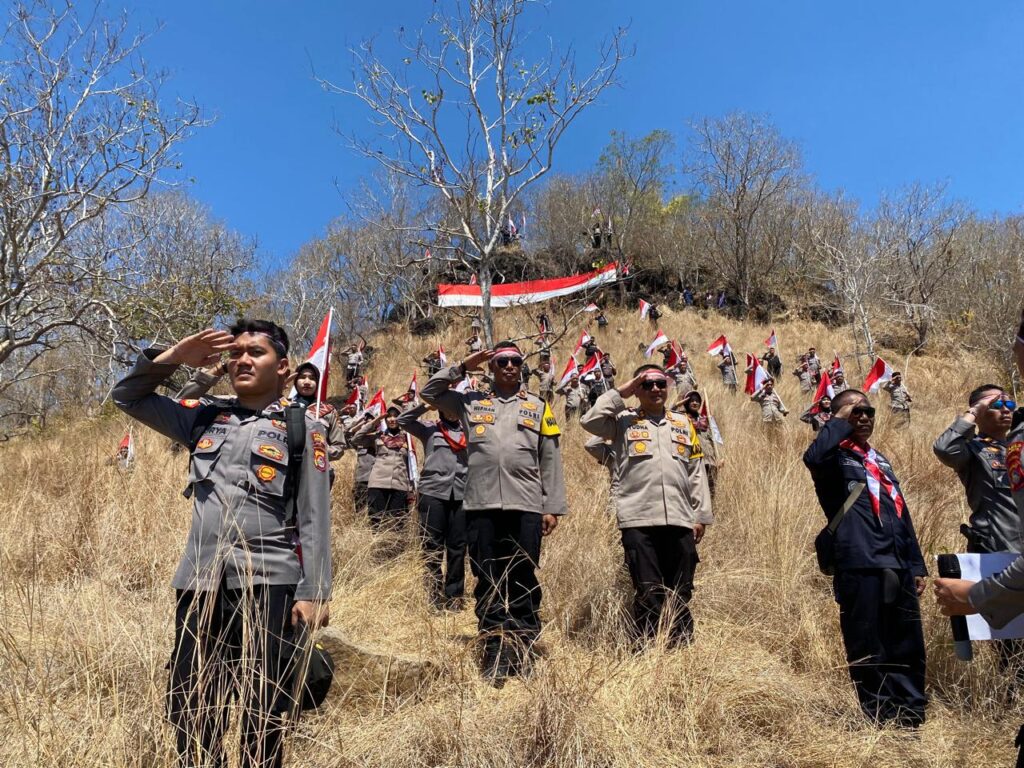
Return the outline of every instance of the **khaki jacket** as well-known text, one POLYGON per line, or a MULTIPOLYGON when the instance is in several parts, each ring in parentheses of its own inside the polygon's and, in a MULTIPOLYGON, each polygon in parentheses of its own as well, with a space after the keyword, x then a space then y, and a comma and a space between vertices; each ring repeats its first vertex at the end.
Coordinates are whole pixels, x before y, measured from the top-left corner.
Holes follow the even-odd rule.
POLYGON ((375 458, 367 480, 367 488, 373 489, 409 491, 411 487, 408 469, 408 447, 405 432, 400 430, 396 436, 378 430, 378 423, 371 421, 361 427, 353 438, 353 442, 364 447, 375 458))
POLYGON ((583 416, 582 425, 587 431, 610 442, 608 450, 613 473, 612 492, 619 528, 673 525, 690 528, 699 523, 707 525, 713 522, 711 499, 701 445, 692 421, 680 412, 666 411, 665 418, 657 422, 634 409, 628 409, 617 390, 611 390, 599 397, 594 406, 583 416))
POLYGON ((882 384, 882 388, 890 394, 890 407, 893 412, 902 411, 910 412, 911 408, 912 397, 904 384, 894 385, 890 381, 882 384))
POLYGON ((505 398, 471 391, 459 393, 449 387, 463 379, 459 367, 450 367, 435 374, 422 389, 421 396, 424 401, 459 417, 467 434, 468 472, 463 507, 468 511, 491 510, 497 509, 561 515, 567 511, 561 458, 558 441, 560 431, 546 403, 534 395, 522 392, 505 398))
POLYGON ((192 431, 204 409, 217 408, 217 416, 199 438, 190 459, 189 484, 185 494, 193 500, 193 516, 186 546, 171 585, 182 590, 216 590, 224 580, 230 589, 250 584, 295 585, 296 600, 326 600, 331 592, 330 507, 326 437, 321 424, 306 418, 307 438, 293 514, 286 483, 289 460, 285 414, 286 400, 276 401, 259 413, 240 407, 235 398, 175 400, 154 391, 174 373, 178 366, 151 362, 158 352, 149 349, 140 356, 131 372, 113 387, 113 400, 121 410, 154 430, 186 446, 192 442, 192 431), (301 563, 295 544, 301 545, 301 563))
POLYGON ((782 422, 788 411, 777 392, 766 393, 763 389, 751 396, 751 400, 760 404, 762 411, 762 422, 782 422))

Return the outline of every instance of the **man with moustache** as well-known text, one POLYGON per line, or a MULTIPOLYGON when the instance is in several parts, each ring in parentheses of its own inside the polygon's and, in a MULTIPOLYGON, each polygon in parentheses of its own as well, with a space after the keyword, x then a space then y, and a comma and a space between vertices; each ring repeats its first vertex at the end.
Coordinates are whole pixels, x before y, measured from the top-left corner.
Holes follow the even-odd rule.
POLYGON ((636 637, 641 644, 651 641, 664 623, 669 645, 687 644, 692 640, 694 625, 689 606, 698 559, 697 546, 713 519, 710 494, 701 446, 694 424, 684 412, 665 409, 669 382, 663 367, 651 364, 638 367, 627 384, 602 394, 581 421, 583 428, 609 443, 607 450, 613 476, 612 495, 626 561, 635 590, 633 614, 636 637), (636 395, 639 408, 627 408, 624 399, 636 395))
POLYGON ((507 341, 468 356, 461 364, 440 371, 422 388, 422 400, 459 419, 467 437, 467 475, 464 502, 471 567, 478 581, 474 592, 479 634, 483 642, 482 670, 486 678, 496 685, 527 672, 540 628, 541 589, 536 576, 543 537, 552 533, 567 510, 559 444, 560 430, 546 402, 520 387, 524 355, 514 342, 507 341), (493 393, 459 392, 450 387, 486 362, 493 378, 493 393))

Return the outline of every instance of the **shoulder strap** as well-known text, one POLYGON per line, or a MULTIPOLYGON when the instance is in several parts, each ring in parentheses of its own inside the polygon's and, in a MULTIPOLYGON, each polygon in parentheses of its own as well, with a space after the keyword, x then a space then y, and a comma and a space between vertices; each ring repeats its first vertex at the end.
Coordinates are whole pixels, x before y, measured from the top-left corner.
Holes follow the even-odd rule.
POLYGON ((306 423, 305 418, 306 410, 301 404, 291 403, 287 406, 285 413, 289 459, 285 493, 289 501, 290 516, 295 520, 295 507, 301 475, 301 468, 306 441, 306 423))
POLYGON ((859 498, 867 484, 862 482, 856 484, 845 501, 842 507, 833 517, 829 522, 827 528, 830 534, 834 535, 842 520, 859 498))
POLYGON ((205 403, 198 413, 190 434, 190 440, 188 445, 188 449, 190 454, 195 450, 197 443, 219 414, 221 409, 218 405, 211 403, 205 403))

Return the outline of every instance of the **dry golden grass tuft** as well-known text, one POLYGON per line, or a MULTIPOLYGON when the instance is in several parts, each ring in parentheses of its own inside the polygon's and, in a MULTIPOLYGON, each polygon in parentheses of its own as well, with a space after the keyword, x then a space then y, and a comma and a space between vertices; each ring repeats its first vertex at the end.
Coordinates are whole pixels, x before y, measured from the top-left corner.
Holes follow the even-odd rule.
MULTIPOLYGON (((568 424, 563 442, 571 515, 544 544, 544 657, 532 677, 496 691, 479 680, 474 664, 472 611, 440 616, 428 612, 416 551, 389 558, 350 508, 351 455, 340 461, 334 490, 335 576, 332 625, 355 645, 379 655, 429 661, 432 672, 415 691, 396 696, 377 673, 346 676, 323 713, 305 719, 289 742, 289 764, 308 766, 908 766, 1008 765, 1011 740, 1024 715, 987 651, 969 666, 953 659, 947 626, 928 596, 924 601, 931 699, 928 723, 917 736, 872 728, 861 721, 846 671, 830 584, 815 571, 811 542, 823 521, 800 457, 811 432, 796 419, 806 402, 792 376, 784 376, 779 391, 793 413, 778 436, 765 437, 756 406, 723 390, 705 345, 725 331, 737 352, 762 351, 767 329, 688 312, 663 317, 661 328, 684 341, 727 441, 715 523, 704 541, 693 607, 698 624, 697 642, 687 650, 628 652, 622 622, 630 594, 616 528, 607 511, 607 474, 582 451, 582 430, 568 424)), ((190 520, 189 503, 181 497, 186 458, 169 452, 166 438, 138 429, 136 471, 124 473, 108 463, 126 422, 118 415, 93 421, 71 421, 53 436, 15 441, 0 448, 0 608, 0 764, 14 766, 172 766, 162 698, 171 637, 172 593, 168 585, 190 520)), ((907 378, 917 406, 910 431, 893 433, 883 419, 875 443, 892 458, 906 491, 927 554, 958 549, 957 528, 966 511, 955 476, 936 462, 929 448, 973 385, 998 375, 974 360, 926 358, 912 360, 907 378)), ((422 355, 442 342, 454 359, 467 330, 461 326, 434 338, 414 338, 396 330, 380 337, 369 380, 397 396, 422 355)), ((853 382, 861 381, 846 333, 803 321, 777 325, 785 362, 813 343, 824 359, 839 350, 853 382)), ((638 363, 654 329, 631 314, 614 314, 599 338, 624 375, 638 363)), ((499 331, 534 327, 525 310, 499 314, 499 331)), ((559 371, 575 338, 565 338, 555 347, 559 371)))

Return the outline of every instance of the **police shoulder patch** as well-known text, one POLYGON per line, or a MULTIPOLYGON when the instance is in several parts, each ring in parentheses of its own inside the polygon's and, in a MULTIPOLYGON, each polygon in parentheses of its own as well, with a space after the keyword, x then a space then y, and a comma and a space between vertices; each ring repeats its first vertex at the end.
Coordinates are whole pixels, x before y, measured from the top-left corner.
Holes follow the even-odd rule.
POLYGON ((200 404, 200 400, 191 398, 187 398, 185 399, 181 399, 178 401, 181 406, 192 409, 197 408, 200 404))

